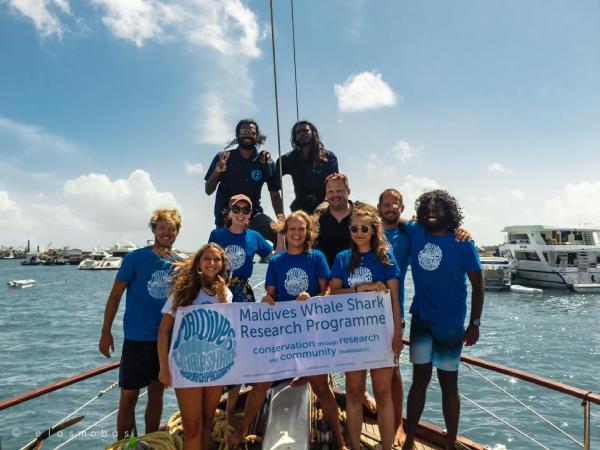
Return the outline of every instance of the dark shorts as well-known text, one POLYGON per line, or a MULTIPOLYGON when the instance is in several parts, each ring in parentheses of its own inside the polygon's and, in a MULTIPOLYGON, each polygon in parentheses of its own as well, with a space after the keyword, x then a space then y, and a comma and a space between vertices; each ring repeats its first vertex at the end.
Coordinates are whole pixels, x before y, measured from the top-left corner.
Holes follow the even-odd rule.
POLYGON ((447 371, 457 371, 459 366, 464 337, 464 328, 461 326, 447 326, 434 323, 420 319, 418 315, 412 315, 410 331, 410 361, 414 364, 423 364, 432 363, 436 368, 447 371))
POLYGON ((140 389, 149 385, 154 380, 158 380, 159 368, 160 368, 156 341, 141 341, 125 340, 123 344, 119 374, 119 386, 123 389, 140 389))
POLYGON ((233 297, 233 303, 253 302, 257 301, 255 299, 254 293, 248 279, 245 278, 233 277, 229 285, 229 288, 232 293, 233 297))
POLYGON ((263 213, 257 213, 250 221, 250 228, 258 232, 266 239, 270 241, 275 245, 277 240, 277 235, 270 225, 273 221, 269 216, 263 213))

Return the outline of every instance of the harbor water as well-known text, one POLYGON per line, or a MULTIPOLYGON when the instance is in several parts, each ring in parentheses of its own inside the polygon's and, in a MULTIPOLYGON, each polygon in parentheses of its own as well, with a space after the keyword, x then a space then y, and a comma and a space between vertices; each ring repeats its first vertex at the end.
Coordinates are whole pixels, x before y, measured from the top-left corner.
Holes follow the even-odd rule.
MULTIPOLYGON (((21 266, 18 260, 0 260, 0 399, 5 399, 96 367, 108 362, 97 350, 105 303, 116 272, 78 271, 76 266, 21 266), (11 279, 36 279, 35 287, 23 289, 8 289, 5 283, 11 279)), ((507 292, 486 292, 480 342, 476 346, 465 349, 464 354, 478 357, 596 393, 600 391, 600 294, 576 294, 563 291, 546 290, 543 294, 527 294, 507 292)), ((486 445, 503 444, 508 450, 522 450, 539 448, 560 449, 576 449, 580 446, 544 422, 489 382, 492 381, 581 443, 583 434, 583 411, 581 400, 538 387, 517 379, 476 368, 461 366, 459 380, 462 399, 460 434, 486 445), (526 434, 530 439, 504 424, 501 419, 526 434)), ((117 380, 117 370, 102 375, 0 412, 0 450, 17 449, 98 394, 117 380)), ((48 440, 43 448, 55 448, 116 409, 118 404, 118 389, 114 388, 76 414, 86 416, 83 420, 48 440)), ((115 440, 115 416, 112 415, 77 439, 61 447, 68 449, 102 448, 115 440)), ((443 428, 439 390, 434 379, 430 387, 423 418, 443 428)), ((592 405, 592 448, 600 449, 600 406, 592 405)), ((124 297, 112 330, 117 350, 111 361, 118 359, 121 343, 124 297)), ((163 422, 178 408, 173 392, 171 388, 166 392, 163 422)), ((411 369, 406 348, 402 354, 401 369, 407 391, 411 381, 411 369)), ((264 278, 266 265, 256 263, 253 286, 264 278)), ((143 430, 144 396, 138 403, 138 427, 143 430)), ((406 285, 408 310, 413 289, 409 274, 406 285)), ((255 292, 262 294, 262 285, 255 292)))

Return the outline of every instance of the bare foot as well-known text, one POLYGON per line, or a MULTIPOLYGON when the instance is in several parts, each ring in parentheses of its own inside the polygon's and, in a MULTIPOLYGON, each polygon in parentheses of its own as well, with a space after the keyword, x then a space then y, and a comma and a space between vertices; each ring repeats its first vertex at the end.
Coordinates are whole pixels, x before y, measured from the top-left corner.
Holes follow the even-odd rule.
POLYGON ((377 411, 376 401, 375 400, 368 391, 365 390, 365 392, 363 398, 363 404, 371 414, 375 414, 377 411))
POLYGON ((308 377, 296 377, 290 382, 290 386, 293 387, 299 387, 305 385, 308 381, 308 377))
POLYGON ((401 425, 394 436, 393 448, 398 448, 398 449, 402 448, 406 435, 401 425))

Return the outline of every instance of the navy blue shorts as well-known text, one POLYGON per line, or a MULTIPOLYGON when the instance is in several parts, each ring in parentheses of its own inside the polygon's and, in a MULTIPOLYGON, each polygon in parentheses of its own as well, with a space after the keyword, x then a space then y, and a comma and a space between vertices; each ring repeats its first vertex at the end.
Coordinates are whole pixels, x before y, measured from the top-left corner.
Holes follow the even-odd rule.
POLYGON ((119 386, 123 389, 140 389, 149 385, 154 380, 158 380, 158 376, 160 368, 156 341, 141 341, 125 340, 123 344, 119 374, 119 386))

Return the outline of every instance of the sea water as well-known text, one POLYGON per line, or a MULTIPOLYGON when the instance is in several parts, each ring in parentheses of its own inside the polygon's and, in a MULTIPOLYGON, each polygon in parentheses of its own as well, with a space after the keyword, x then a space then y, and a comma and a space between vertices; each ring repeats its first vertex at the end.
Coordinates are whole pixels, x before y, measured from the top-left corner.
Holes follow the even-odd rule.
MULTIPOLYGON (((124 296, 112 327, 116 351, 109 361, 97 351, 105 303, 115 277, 115 272, 77 270, 76 266, 21 266, 18 261, 0 259, 0 399, 8 398, 116 360, 122 344, 122 318, 125 300, 124 296), (30 278, 37 280, 35 287, 23 289, 8 289, 5 281, 30 278)), ((546 290, 542 295, 520 294, 508 292, 486 292, 480 342, 475 347, 465 348, 464 354, 475 356, 590 391, 600 392, 600 295, 546 290)), ((466 397, 461 400, 460 434, 486 445, 504 444, 508 450, 524 450, 542 447, 502 423, 500 418, 550 449, 576 449, 580 447, 539 419, 470 368, 461 365, 459 376, 460 392, 466 397)), ((0 448, 4 450, 17 449, 91 399, 118 379, 115 370, 0 412, 0 448)), ((538 387, 511 377, 473 368, 581 442, 583 433, 583 411, 581 400, 538 387)), ((118 405, 118 389, 114 388, 74 415, 86 418, 47 440, 44 448, 54 448, 115 410, 118 405)), ((73 449, 101 448, 116 440, 114 414, 62 448, 73 449)), ((432 379, 423 418, 444 428, 437 382, 432 379)), ((600 448, 600 406, 592 405, 592 448, 600 448)), ((402 354, 401 369, 407 394, 411 381, 411 365, 407 362, 408 352, 406 348, 402 354)), ((166 391, 163 421, 178 407, 172 390, 166 391)), ((254 264, 253 286, 264 279, 266 265, 254 264)), ((146 398, 139 399, 137 411, 138 428, 143 433, 143 414, 146 398)), ((407 310, 414 291, 409 274, 406 285, 407 310)), ((254 289, 258 297, 264 292, 261 285, 254 289)))

